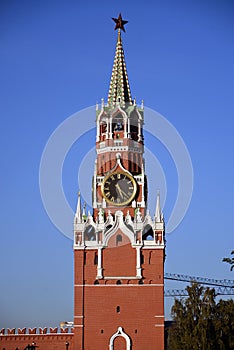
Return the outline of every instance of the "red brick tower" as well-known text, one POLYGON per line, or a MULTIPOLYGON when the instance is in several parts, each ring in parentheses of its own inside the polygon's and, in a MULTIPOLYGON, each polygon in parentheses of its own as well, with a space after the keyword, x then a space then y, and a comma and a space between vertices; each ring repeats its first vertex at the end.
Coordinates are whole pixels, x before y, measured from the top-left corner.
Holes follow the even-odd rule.
POLYGON ((118 31, 118 36, 107 104, 102 101, 101 106, 96 108, 96 120, 97 126, 96 145, 97 157, 94 168, 93 187, 93 214, 82 212, 80 194, 74 221, 74 262, 75 266, 74 305, 74 350, 104 349, 115 350, 164 350, 164 221, 160 206, 160 199, 158 193, 154 219, 150 215, 146 208, 147 200, 147 181, 144 169, 144 161, 143 156, 144 150, 142 126, 144 119, 144 110, 143 105, 139 108, 131 97, 123 50, 121 35, 125 23, 120 16, 115 20, 118 31))

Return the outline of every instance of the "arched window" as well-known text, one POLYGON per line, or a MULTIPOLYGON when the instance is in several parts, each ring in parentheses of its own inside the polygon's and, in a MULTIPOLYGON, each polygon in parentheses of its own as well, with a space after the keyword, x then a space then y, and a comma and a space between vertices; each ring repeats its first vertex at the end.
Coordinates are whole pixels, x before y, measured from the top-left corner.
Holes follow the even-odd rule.
POLYGON ((132 117, 131 115, 130 122, 130 128, 131 138, 136 141, 137 141, 138 131, 138 119, 137 115, 133 115, 132 117))
POLYGON ((142 235, 143 240, 153 240, 154 235, 152 227, 150 225, 146 225, 143 230, 142 235))
POLYGON ((100 123, 101 133, 106 133, 107 129, 107 124, 104 122, 102 122, 100 123))
POLYGON ((122 242, 122 235, 118 234, 116 237, 116 246, 120 245, 118 244, 122 242))
POLYGON ((90 225, 86 227, 84 233, 84 237, 86 241, 95 241, 96 237, 95 232, 95 228, 91 225, 90 225))
POLYGON ((120 280, 117 280, 116 284, 119 285, 121 285, 122 284, 120 280))

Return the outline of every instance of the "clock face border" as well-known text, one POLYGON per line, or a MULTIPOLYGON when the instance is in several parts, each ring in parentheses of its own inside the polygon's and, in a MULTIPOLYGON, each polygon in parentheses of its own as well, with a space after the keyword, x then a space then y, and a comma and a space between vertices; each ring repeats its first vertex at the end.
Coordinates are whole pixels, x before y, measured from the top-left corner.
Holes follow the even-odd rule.
POLYGON ((127 205, 135 198, 137 190, 137 184, 134 178, 134 177, 127 173, 125 172, 117 171, 112 173, 111 173, 105 177, 102 184, 101 189, 102 194, 107 203, 112 204, 110 205, 116 206, 118 207, 127 205), (111 181, 115 181, 114 180, 110 178, 117 175, 120 175, 118 174, 123 175, 130 180, 133 187, 133 191, 131 195, 130 195, 128 199, 118 203, 110 199, 106 196, 105 189, 105 185, 108 180, 111 179, 111 181))

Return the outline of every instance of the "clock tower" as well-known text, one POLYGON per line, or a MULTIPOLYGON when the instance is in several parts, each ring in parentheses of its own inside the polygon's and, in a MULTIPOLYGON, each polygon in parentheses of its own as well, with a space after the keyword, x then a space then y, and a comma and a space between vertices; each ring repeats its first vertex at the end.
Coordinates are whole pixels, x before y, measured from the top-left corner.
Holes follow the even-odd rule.
POLYGON ((144 121, 144 105, 137 106, 136 101, 132 100, 125 61, 121 35, 121 30, 125 32, 124 25, 128 22, 123 20, 120 13, 119 18, 113 18, 116 24, 115 28, 118 32, 116 49, 107 103, 102 100, 101 104, 96 106, 96 158, 92 183, 93 193, 93 212, 87 213, 81 202, 81 197, 79 193, 77 207, 74 222, 74 350, 102 349, 121 350, 145 350, 149 349, 164 350, 164 260, 165 254, 164 231, 164 221, 160 206, 160 196, 156 194, 156 210, 152 218, 147 209, 147 178, 145 173, 143 125, 144 121))

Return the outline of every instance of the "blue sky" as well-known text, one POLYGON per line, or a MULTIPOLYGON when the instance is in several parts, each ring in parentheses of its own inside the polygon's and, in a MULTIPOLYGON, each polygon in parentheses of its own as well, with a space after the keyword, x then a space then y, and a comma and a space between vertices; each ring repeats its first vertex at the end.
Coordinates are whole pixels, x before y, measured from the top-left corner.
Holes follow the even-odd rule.
MULTIPOLYGON (((118 0, 93 2, 63 1, 5 1, 0 2, 0 43, 1 145, 1 234, 0 257, 1 268, 0 327, 55 326, 61 321, 73 319, 73 258, 72 241, 60 234, 47 215, 41 200, 39 185, 39 168, 41 156, 47 140, 58 125, 75 112, 93 105, 104 96, 106 100, 115 48, 116 35, 111 17, 117 17, 120 11, 125 19, 129 20, 123 39, 128 72, 132 94, 139 102, 144 99, 145 105, 159 112, 171 122, 183 138, 191 157, 194 171, 194 192, 189 209, 181 224, 167 238, 167 257, 165 265, 165 271, 221 279, 234 279, 228 266, 220 261, 234 249, 233 230, 234 166, 233 162, 234 102, 233 82, 234 78, 234 5, 232 1, 182 1, 128 1, 118 0)), ((148 143, 147 148, 153 147, 166 175, 168 190, 164 211, 166 222, 169 217, 177 192, 176 170, 164 147, 158 143, 148 143)), ((82 157, 79 146, 74 145, 64 162, 63 178, 64 190, 71 207, 75 210, 77 190, 77 170, 82 157)), ((95 143, 92 132, 87 135, 90 148, 95 143)), ((171 300, 166 300, 166 312, 168 317, 171 300)), ((168 289, 177 285, 167 282, 168 289)))

